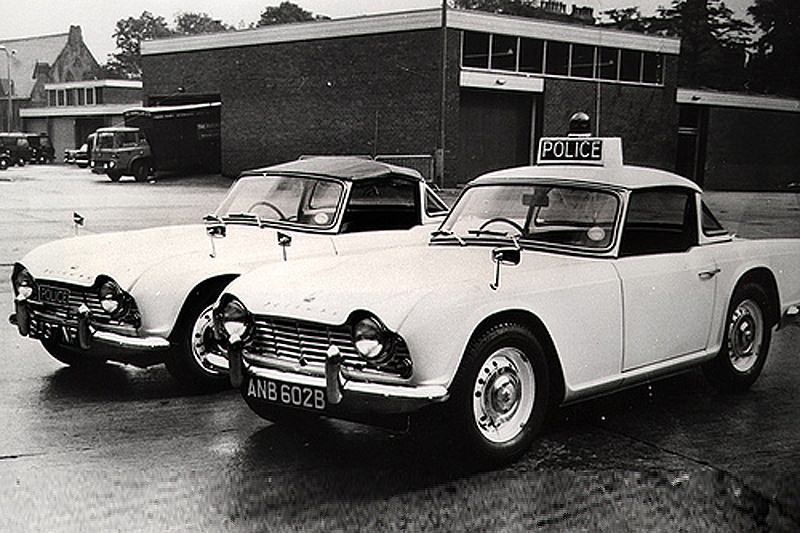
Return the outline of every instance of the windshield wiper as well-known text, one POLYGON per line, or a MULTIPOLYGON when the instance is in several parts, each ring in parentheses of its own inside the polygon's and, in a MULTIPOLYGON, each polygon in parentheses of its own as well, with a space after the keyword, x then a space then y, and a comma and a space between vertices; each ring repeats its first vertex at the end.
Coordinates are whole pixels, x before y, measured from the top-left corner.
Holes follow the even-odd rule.
POLYGON ((433 237, 443 236, 450 237, 454 237, 461 246, 466 246, 465 241, 458 235, 451 230, 436 230, 430 234, 433 237))
POLYGON ((504 231, 493 230, 487 229, 472 229, 468 230, 468 234, 477 236, 484 235, 496 236, 509 238, 509 233, 504 231))

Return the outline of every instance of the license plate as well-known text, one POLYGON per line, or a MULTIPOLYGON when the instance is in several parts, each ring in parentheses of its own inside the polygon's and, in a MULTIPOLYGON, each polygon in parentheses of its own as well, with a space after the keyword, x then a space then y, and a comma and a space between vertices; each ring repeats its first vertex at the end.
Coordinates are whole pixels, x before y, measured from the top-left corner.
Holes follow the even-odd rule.
POLYGON ((39 285, 39 299, 44 303, 49 303, 64 306, 69 305, 70 293, 68 289, 53 287, 45 285, 39 285))
POLYGON ((31 336, 43 340, 49 340, 63 343, 72 346, 78 346, 79 344, 77 328, 71 326, 48 323, 40 320, 32 320, 30 324, 31 336))
POLYGON ((324 411, 326 407, 325 389, 302 385, 292 384, 270 379, 251 377, 247 387, 247 397, 276 404, 317 411, 324 411))

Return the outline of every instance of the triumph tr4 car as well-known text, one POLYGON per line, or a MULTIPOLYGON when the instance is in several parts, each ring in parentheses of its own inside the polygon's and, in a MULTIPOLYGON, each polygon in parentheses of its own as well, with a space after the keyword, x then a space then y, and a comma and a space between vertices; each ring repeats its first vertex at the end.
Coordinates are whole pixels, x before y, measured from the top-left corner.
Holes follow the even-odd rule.
POLYGON ((316 157, 245 172, 231 189, 214 214, 206 217, 206 224, 162 227, 117 233, 83 236, 51 242, 34 249, 13 267, 12 280, 16 307, 11 319, 21 335, 38 340, 53 357, 69 365, 80 365, 99 360, 113 360, 142 367, 164 362, 172 375, 185 385, 196 388, 228 386, 226 355, 215 342, 211 326, 211 307, 224 287, 234 278, 256 266, 279 263, 313 255, 344 255, 365 249, 425 245, 433 229, 443 220, 448 208, 414 170, 356 157, 316 157))
POLYGON ((537 165, 491 172, 470 182, 427 246, 375 251, 365 255, 305 260, 292 265, 254 270, 227 286, 214 310, 215 330, 230 356, 230 376, 251 409, 270 421, 318 415, 367 422, 437 410, 452 428, 449 432, 479 460, 507 462, 523 452, 541 428, 548 410, 699 365, 712 382, 724 390, 747 390, 763 369, 773 329, 797 318, 800 301, 800 239, 744 240, 730 235, 710 212, 696 183, 666 171, 623 165, 621 139, 564 137, 541 140, 537 165))

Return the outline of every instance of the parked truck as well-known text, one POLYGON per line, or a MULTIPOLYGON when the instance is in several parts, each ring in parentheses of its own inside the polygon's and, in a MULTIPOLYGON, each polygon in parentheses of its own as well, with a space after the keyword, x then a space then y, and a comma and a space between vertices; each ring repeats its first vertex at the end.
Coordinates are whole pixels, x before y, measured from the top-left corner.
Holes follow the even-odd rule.
POLYGON ((199 172, 218 172, 220 168, 220 102, 187 105, 133 108, 125 111, 123 115, 125 126, 100 128, 96 132, 95 148, 92 152, 92 164, 94 172, 106 174, 113 181, 118 181, 122 176, 131 175, 138 181, 145 181, 157 171, 169 171, 178 173, 199 172))

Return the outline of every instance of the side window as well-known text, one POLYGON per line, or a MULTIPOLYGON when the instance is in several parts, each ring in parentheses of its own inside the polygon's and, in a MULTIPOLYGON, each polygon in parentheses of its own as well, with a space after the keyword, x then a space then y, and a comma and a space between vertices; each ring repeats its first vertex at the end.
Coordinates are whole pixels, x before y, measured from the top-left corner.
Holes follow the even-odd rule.
POLYGON ((388 177, 353 182, 348 204, 343 215, 342 232, 351 232, 403 229, 408 229, 419 224, 420 214, 417 204, 417 199, 419 188, 417 182, 399 177, 388 177))
POLYGON ((673 253, 685 251, 697 243, 697 223, 693 192, 678 188, 659 188, 632 191, 629 198, 627 213, 623 229, 620 250, 621 256, 673 253))
POLYGON ((431 190, 425 187, 425 206, 427 215, 432 216, 446 214, 449 209, 431 190))
POLYGON ((702 229, 704 234, 708 236, 714 236, 727 234, 727 232, 710 210, 704 202, 701 204, 702 210, 702 229))

